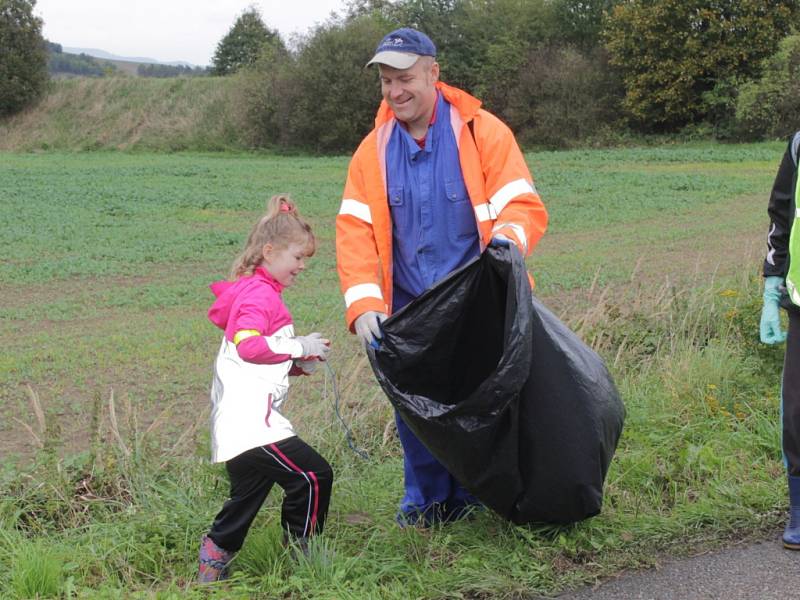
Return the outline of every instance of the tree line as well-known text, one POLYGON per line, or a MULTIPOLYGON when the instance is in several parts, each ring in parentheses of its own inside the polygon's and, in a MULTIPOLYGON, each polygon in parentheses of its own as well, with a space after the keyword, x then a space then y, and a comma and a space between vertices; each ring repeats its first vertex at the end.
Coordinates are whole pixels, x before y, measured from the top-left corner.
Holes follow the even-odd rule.
POLYGON ((195 76, 206 76, 210 73, 210 69, 206 67, 193 67, 186 65, 173 65, 150 63, 142 63, 137 66, 137 75, 141 77, 147 77, 164 78, 186 76, 192 77, 195 76))
MULTIPOLYGON (((410 26, 425 31, 438 45, 442 79, 479 97, 486 107, 512 126, 522 144, 529 147, 566 147, 615 143, 630 136, 653 134, 681 134, 731 140, 751 140, 783 136, 800 127, 800 0, 350 0, 343 11, 288 43, 252 7, 241 14, 217 46, 211 73, 234 77, 238 98, 234 109, 241 111, 250 146, 287 148, 323 152, 350 152, 371 127, 379 94, 377 72, 363 68, 381 37, 395 27, 410 26)), ((0 0, 0 116, 12 113, 39 96, 46 85, 46 58, 40 20, 31 15, 35 0, 0 0)), ((143 66, 141 74, 163 75, 163 68, 143 66)))
POLYGON ((254 8, 244 12, 218 46, 213 69, 220 76, 236 73, 253 146, 276 146, 325 152, 350 151, 370 128, 379 95, 377 73, 363 67, 383 35, 395 27, 410 26, 426 32, 437 45, 442 79, 479 97, 486 107, 508 123, 525 146, 571 147, 593 143, 613 143, 630 135, 681 133, 728 140, 749 140, 786 135, 800 126, 800 35, 796 26, 800 12, 797 0, 351 0, 344 12, 319 25, 288 47, 275 30, 268 28, 254 8))
POLYGON ((66 75, 92 77, 100 77, 114 75, 120 73, 115 65, 107 61, 102 61, 84 53, 76 54, 64 53, 61 44, 45 41, 48 54, 47 68, 50 75, 66 75))
MULTIPOLYGON (((84 53, 76 54, 64 53, 61 44, 45 41, 48 53, 48 71, 51 75, 59 75, 93 77, 116 76, 124 76, 123 72, 111 61, 100 59, 84 53)), ((193 67, 186 65, 172 65, 153 63, 141 63, 136 67, 137 75, 141 77, 148 77, 163 78, 185 76, 207 76, 211 70, 206 67, 193 67)))

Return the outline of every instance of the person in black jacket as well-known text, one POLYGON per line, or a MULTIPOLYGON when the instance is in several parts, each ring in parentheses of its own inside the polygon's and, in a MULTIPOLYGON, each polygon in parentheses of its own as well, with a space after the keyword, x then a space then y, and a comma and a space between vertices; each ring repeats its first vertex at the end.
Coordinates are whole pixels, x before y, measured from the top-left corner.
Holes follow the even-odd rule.
POLYGON ((760 340, 770 345, 787 341, 781 389, 782 437, 782 449, 787 472, 790 507, 790 517, 783 534, 783 544, 787 549, 800 550, 800 228, 797 210, 800 188, 798 184, 798 150, 800 146, 800 130, 790 140, 775 179, 769 201, 770 227, 768 237, 768 250, 763 269, 765 280, 760 328, 760 340), (786 309, 789 317, 788 336, 781 328, 779 307, 786 309))

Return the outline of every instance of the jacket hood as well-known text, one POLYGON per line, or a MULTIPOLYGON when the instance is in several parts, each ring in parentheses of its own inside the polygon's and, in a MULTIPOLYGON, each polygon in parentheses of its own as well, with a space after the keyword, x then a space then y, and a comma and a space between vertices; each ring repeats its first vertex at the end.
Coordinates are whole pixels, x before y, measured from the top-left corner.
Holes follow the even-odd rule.
MULTIPOLYGON (((481 101, 468 93, 439 81, 436 83, 436 87, 450 104, 456 107, 465 123, 471 121, 478 111, 481 105, 481 101)), ((385 99, 381 101, 375 120, 375 124, 376 128, 393 118, 394 114, 385 99)))
POLYGON ((208 311, 208 319, 221 329, 225 330, 235 301, 241 293, 255 283, 266 282, 280 293, 284 287, 262 267, 257 267, 252 276, 240 276, 236 281, 222 280, 211 283, 209 287, 216 297, 216 299, 208 311))

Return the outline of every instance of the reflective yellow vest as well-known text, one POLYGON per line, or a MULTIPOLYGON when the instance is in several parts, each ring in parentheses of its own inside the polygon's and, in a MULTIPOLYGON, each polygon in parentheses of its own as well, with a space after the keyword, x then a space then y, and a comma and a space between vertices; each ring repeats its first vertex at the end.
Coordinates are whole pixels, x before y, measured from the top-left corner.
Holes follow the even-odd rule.
POLYGON ((791 300, 795 305, 800 306, 800 174, 798 171, 796 160, 795 189, 795 214, 789 217, 793 219, 790 233, 789 248, 788 252, 789 268, 786 278, 786 286, 791 300))

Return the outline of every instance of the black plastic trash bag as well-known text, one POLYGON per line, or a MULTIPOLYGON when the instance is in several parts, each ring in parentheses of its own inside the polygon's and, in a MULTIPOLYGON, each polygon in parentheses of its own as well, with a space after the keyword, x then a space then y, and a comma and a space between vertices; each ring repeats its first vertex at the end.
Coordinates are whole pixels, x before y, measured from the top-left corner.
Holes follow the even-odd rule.
POLYGON ((466 489, 503 517, 517 524, 536 522, 574 522, 600 513, 603 483, 623 426, 624 408, 611 377, 601 359, 532 295, 524 263, 517 250, 488 248, 478 259, 451 275, 383 323, 384 338, 378 349, 368 348, 369 359, 380 384, 403 419, 417 437, 466 489))

